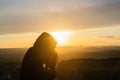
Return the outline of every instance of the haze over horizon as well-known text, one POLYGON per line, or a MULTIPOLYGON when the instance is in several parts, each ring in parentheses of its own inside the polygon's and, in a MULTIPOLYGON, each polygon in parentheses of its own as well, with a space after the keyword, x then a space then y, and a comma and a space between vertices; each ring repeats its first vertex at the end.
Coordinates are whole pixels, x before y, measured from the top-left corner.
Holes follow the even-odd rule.
MULTIPOLYGON (((64 34, 59 35, 65 38, 64 43, 59 46, 115 46, 120 45, 120 0, 1 0, 0 3, 0 48, 13 48, 26 47, 30 47, 34 43, 36 38, 43 32, 51 32, 49 33, 56 32, 60 32, 64 33, 64 34), (63 32, 66 32, 71 33, 66 35, 65 33, 63 32)), ((57 36, 56 34, 55 37, 57 36)))

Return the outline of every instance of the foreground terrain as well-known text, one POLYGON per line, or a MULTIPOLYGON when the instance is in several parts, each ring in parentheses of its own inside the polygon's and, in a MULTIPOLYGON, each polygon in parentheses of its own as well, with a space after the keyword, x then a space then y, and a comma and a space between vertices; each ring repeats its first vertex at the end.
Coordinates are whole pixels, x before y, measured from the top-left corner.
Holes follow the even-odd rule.
MULTIPOLYGON (((119 47, 109 48, 85 48, 84 51, 77 49, 77 51, 71 49, 74 49, 69 47, 68 47, 66 48, 59 48, 59 52, 61 53, 61 55, 59 54, 59 55, 61 59, 59 63, 58 62, 57 73, 58 73, 57 76, 56 80, 120 80, 120 49, 119 47)), ((27 50, 28 49, 0 49, 0 80, 20 80, 19 77, 19 75, 21 64, 24 54, 27 50)))
MULTIPOLYGON (((75 59, 64 61, 60 62, 57 69, 58 74, 57 76, 57 80, 120 80, 120 58, 113 58, 109 59, 75 59)), ((0 80, 19 80, 19 72, 20 70, 19 63, 2 63, 0 66, 0 80)))

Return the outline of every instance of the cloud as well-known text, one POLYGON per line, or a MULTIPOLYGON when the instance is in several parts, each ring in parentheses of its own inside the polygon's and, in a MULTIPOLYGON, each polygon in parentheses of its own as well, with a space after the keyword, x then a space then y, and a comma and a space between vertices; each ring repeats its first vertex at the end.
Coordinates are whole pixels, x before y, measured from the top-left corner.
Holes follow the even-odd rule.
POLYGON ((71 16, 73 16, 74 19, 73 22, 74 20, 73 24, 77 26, 77 28, 80 26, 82 26, 82 28, 90 28, 94 27, 92 28, 97 27, 95 28, 100 27, 107 27, 117 25, 119 25, 120 21, 120 2, 116 2, 112 3, 108 3, 101 5, 94 5, 96 6, 89 7, 82 9, 82 10, 78 8, 77 10, 73 11, 70 12, 72 13, 71 16))
POLYGON ((63 30, 71 30, 86 29, 97 28, 106 27, 120 25, 120 1, 118 0, 33 0, 10 0, 12 1, 7 0, 3 0, 1 1, 0 2, 0 34, 22 33, 27 32, 39 32, 44 31, 63 30))
POLYGON ((100 36, 101 38, 105 38, 110 39, 116 38, 116 36, 100 36))
POLYGON ((115 40, 119 41, 120 40, 120 36, 98 36, 101 38, 114 40, 117 41, 115 40))

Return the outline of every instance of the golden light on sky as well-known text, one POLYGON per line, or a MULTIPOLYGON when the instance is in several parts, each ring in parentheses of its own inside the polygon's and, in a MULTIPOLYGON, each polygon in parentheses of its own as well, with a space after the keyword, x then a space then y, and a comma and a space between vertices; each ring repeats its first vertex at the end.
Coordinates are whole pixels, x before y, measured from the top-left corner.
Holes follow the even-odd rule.
POLYGON ((120 8, 119 10, 120 4, 120 0, 0 0, 0 48, 20 48, 33 46, 33 45, 35 41, 42 32, 50 32, 57 42, 57 46, 102 46, 111 45, 113 46, 120 45, 120 8))
POLYGON ((51 32, 50 34, 54 37, 57 42, 58 47, 59 46, 62 46, 66 44, 69 36, 71 33, 72 32, 67 31, 63 32, 65 31, 57 31, 55 32, 51 32))

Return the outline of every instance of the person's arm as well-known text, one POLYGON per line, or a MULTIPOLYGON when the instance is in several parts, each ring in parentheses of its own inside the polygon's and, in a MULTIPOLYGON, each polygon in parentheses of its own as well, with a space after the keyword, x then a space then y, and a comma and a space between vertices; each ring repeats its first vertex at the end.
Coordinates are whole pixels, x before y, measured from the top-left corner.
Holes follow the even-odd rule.
POLYGON ((57 64, 58 57, 57 52, 55 52, 51 54, 50 53, 49 57, 46 62, 47 62, 46 65, 47 67, 51 69, 55 69, 57 64))

